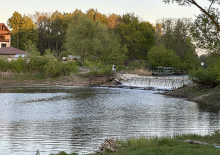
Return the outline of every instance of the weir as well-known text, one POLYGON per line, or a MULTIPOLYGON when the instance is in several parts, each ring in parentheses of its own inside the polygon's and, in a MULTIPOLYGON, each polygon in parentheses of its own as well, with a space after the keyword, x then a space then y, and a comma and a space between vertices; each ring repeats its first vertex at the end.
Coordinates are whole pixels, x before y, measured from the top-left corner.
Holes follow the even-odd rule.
POLYGON ((185 75, 185 77, 183 76, 165 76, 161 77, 149 76, 141 76, 133 74, 124 74, 120 77, 122 78, 119 80, 122 85, 126 86, 143 87, 150 87, 158 89, 171 89, 169 90, 175 89, 181 87, 185 85, 187 85, 192 82, 192 81, 187 78, 189 77, 185 75))

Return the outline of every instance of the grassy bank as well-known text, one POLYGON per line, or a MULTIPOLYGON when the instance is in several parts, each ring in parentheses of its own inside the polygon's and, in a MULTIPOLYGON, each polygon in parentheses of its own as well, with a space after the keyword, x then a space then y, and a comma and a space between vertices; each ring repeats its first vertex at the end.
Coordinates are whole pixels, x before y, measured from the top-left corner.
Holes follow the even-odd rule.
MULTIPOLYGON (((171 138, 155 138, 151 139, 143 137, 137 138, 131 138, 126 140, 128 141, 122 141, 118 140, 117 143, 121 145, 117 152, 111 153, 109 149, 104 153, 100 153, 98 154, 107 155, 113 154, 116 155, 180 155, 178 154, 185 155, 193 155, 197 154, 202 155, 209 155, 218 154, 220 153, 220 149, 214 147, 214 143, 216 144, 220 144, 220 134, 217 130, 214 134, 210 135, 202 136, 194 134, 183 135, 179 136, 175 136, 171 138), (202 142, 206 142, 210 144, 210 145, 191 144, 186 142, 181 142, 178 140, 194 140, 202 142)), ((68 155, 64 152, 60 152, 60 153, 56 155, 68 155)), ((72 154, 70 155, 74 155, 76 154, 72 154)))
POLYGON ((219 85, 215 87, 206 86, 193 83, 189 85, 182 88, 165 93, 165 95, 166 95, 179 98, 185 98, 188 100, 196 102, 201 104, 202 105, 207 106, 220 107, 220 85, 219 85))

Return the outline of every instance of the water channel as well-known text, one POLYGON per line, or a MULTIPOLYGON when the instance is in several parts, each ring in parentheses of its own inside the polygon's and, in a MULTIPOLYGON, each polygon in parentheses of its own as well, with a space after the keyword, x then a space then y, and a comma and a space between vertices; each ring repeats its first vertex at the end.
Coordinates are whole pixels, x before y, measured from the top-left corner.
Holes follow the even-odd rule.
POLYGON ((0 155, 35 155, 38 148, 41 155, 47 155, 61 151, 69 153, 75 152, 81 154, 93 153, 106 138, 114 138, 125 139, 131 137, 138 137, 142 136, 149 137, 155 137, 172 136, 178 134, 183 134, 194 133, 202 135, 210 134, 219 129, 220 122, 219 117, 220 117, 219 110, 212 111, 211 109, 202 107, 196 103, 176 98, 167 97, 163 95, 159 94, 155 91, 143 90, 107 88, 88 88, 70 87, 52 86, 34 85, 0 84, 0 155))

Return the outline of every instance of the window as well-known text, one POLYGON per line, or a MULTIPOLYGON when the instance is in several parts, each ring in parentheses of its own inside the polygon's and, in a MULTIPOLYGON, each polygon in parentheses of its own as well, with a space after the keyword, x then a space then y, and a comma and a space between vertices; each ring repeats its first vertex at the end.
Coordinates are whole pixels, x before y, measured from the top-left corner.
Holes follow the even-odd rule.
POLYGON ((3 47, 6 47, 6 44, 2 43, 1 45, 1 49, 3 47))

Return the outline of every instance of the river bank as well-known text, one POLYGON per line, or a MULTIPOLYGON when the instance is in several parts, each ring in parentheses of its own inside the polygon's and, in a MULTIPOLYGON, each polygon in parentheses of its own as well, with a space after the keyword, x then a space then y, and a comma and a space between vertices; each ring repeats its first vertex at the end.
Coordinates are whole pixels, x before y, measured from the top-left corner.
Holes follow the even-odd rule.
POLYGON ((0 79, 0 83, 8 83, 13 84, 11 83, 24 84, 34 84, 53 85, 67 86, 78 87, 82 87, 93 86, 105 83, 109 80, 109 77, 105 76, 87 76, 79 74, 73 74, 69 76, 61 76, 57 78, 53 78, 35 79, 30 78, 32 77, 24 76, 20 76, 8 78, 2 78, 0 79))
POLYGON ((209 86, 201 85, 194 83, 192 83, 184 87, 176 89, 177 90, 168 91, 170 92, 165 92, 164 95, 165 95, 178 98, 186 98, 187 100, 195 102, 205 106, 220 107, 220 86, 213 87, 209 86))
MULTIPOLYGON (((194 154, 206 155, 219 154, 219 149, 218 149, 220 141, 219 140, 219 135, 220 135, 218 131, 217 130, 214 134, 210 135, 202 136, 195 134, 181 135, 177 135, 173 137, 153 138, 139 137, 141 138, 129 138, 125 141, 120 140, 116 140, 115 145, 112 145, 114 147, 110 147, 111 145, 107 145, 105 149, 101 154, 104 155, 114 154, 115 155, 132 155, 136 154, 147 155, 149 154, 154 155, 162 155, 179 154, 196 155, 194 154), (113 152, 112 153, 112 148, 114 148, 113 152)), ((77 155, 77 153, 74 153, 68 154, 63 151, 57 154, 49 154, 52 155, 77 155)), ((88 154, 91 155, 96 155, 101 153, 96 153, 94 154, 88 154)))
MULTIPOLYGON (((10 83, 29 84, 33 84, 54 85, 66 86, 79 87, 105 87, 118 88, 122 88, 118 82, 112 77, 106 76, 90 76, 83 74, 73 74, 70 76, 61 76, 58 78, 52 78, 54 79, 49 78, 37 80, 34 80, 30 78, 20 76, 15 78, 2 78, 0 79, 0 83, 10 83)), ((202 105, 206 106, 219 107, 220 109, 220 86, 213 87, 201 85, 194 83, 192 83, 184 87, 169 91, 164 92, 163 95, 179 98, 185 98, 190 101, 196 102, 202 105)), ((116 75, 116 79, 120 77, 122 73, 117 73, 116 75)), ((134 87, 129 87, 130 89, 134 89, 134 87)))

